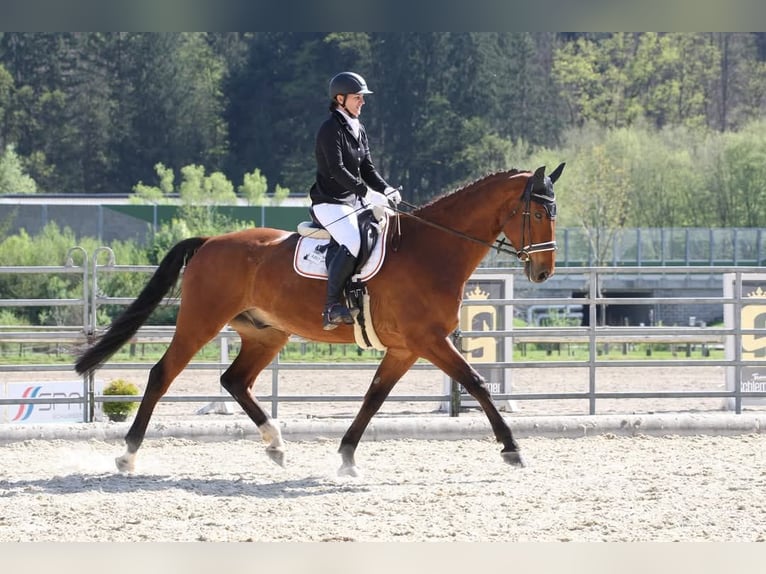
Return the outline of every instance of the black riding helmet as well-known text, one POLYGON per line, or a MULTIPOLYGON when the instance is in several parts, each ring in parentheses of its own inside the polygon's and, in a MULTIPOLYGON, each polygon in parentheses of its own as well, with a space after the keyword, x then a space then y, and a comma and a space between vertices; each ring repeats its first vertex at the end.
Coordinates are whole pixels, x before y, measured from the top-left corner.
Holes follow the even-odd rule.
POLYGON ((329 93, 330 97, 334 102, 336 95, 361 94, 372 94, 373 92, 368 89, 366 82, 363 77, 358 74, 351 72, 342 72, 331 78, 329 86, 329 93))

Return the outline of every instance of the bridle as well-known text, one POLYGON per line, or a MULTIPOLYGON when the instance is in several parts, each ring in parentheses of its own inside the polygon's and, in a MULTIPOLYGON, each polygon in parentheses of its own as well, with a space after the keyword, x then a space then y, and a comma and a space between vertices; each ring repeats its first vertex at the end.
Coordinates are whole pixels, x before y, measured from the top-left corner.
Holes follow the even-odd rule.
MULTIPOLYGON (((531 201, 543 205, 549 220, 556 220, 556 208, 555 197, 533 192, 534 178, 530 176, 517 205, 504 220, 501 226, 502 229, 523 207, 522 216, 522 246, 519 250, 506 238, 496 239, 492 244, 456 230, 428 220, 413 214, 400 211, 396 206, 397 217, 401 212, 425 224, 495 250, 498 253, 503 253, 516 256, 521 262, 526 263, 532 254, 536 253, 557 250, 556 240, 539 243, 525 243, 528 235, 531 241, 531 201)), ((400 203, 411 209, 416 209, 414 205, 402 200, 400 203)), ((548 179, 546 175, 545 181, 547 188, 548 179)))
MULTIPOLYGON (((520 203, 524 202, 524 210, 522 214, 522 248, 519 250, 513 249, 513 245, 509 241, 508 243, 513 250, 518 259, 523 262, 528 261, 531 254, 540 252, 553 251, 557 249, 556 240, 540 243, 525 243, 525 237, 528 235, 531 242, 531 211, 530 207, 532 201, 543 205, 547 215, 550 220, 555 220, 556 214, 556 210, 555 197, 550 197, 546 195, 535 193, 533 189, 534 178, 530 177, 527 181, 520 203)), ((505 227, 508 221, 518 213, 518 207, 511 212, 501 227, 505 227)), ((504 244, 504 239, 494 241, 495 243, 504 244)), ((546 184, 547 189, 547 181, 544 180, 546 184)))

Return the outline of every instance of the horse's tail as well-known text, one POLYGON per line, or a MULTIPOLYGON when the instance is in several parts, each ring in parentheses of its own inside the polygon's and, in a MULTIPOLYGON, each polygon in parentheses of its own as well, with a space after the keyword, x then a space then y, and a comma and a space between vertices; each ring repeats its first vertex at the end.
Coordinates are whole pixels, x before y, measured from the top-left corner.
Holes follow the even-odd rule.
POLYGON ((82 354, 75 363, 75 370, 81 374, 98 368, 134 336, 140 326, 144 323, 175 284, 184 265, 208 238, 196 237, 183 240, 178 243, 165 255, 158 268, 138 296, 112 324, 96 343, 82 354))

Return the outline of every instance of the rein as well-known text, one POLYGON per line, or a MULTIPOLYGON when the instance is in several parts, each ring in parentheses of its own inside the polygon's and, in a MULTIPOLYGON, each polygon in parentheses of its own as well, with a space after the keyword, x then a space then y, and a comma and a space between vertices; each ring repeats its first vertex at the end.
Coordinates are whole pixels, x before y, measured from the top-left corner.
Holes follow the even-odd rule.
MULTIPOLYGON (((514 255, 522 262, 528 261, 531 254, 540 252, 557 250, 556 241, 552 241, 540 243, 532 243, 523 246, 520 250, 515 248, 506 238, 496 239, 492 244, 443 225, 425 219, 417 215, 401 211, 398 206, 393 208, 398 215, 402 214, 410 216, 427 225, 492 249, 499 253, 514 255)), ((532 195, 531 191, 532 179, 530 178, 518 203, 524 202, 524 206, 522 226, 522 244, 528 232, 531 237, 531 219, 530 204, 532 195)), ((501 227, 504 227, 507 222, 519 212, 517 206, 506 218, 501 227)), ((418 207, 403 200, 399 202, 412 210, 418 207)), ((539 199, 549 201, 547 197, 534 194, 539 199)))

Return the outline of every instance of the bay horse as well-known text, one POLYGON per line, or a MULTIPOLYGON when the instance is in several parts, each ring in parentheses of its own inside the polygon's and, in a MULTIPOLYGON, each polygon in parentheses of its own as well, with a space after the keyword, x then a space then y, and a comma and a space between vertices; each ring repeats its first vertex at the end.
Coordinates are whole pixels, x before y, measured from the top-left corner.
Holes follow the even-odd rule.
MULTIPOLYGON (((464 387, 484 410, 497 441, 502 443, 501 457, 510 465, 524 466, 516 440, 494 404, 483 379, 454 346, 449 335, 457 328, 465 283, 492 247, 513 253, 523 262, 525 274, 532 283, 546 281, 555 271, 555 200, 553 185, 564 169, 563 163, 546 177, 544 165, 533 172, 513 169, 489 175, 408 213, 400 212, 398 224, 388 226, 386 240, 393 243, 379 272, 368 281, 371 319, 379 341, 387 348, 358 412, 340 443, 341 466, 338 474, 356 476, 355 451, 367 425, 400 379, 419 358, 426 359, 464 387), (497 241, 502 231, 506 240, 497 241)), ((187 238, 171 248, 136 299, 114 321, 98 340, 77 359, 74 367, 80 375, 99 368, 133 336, 176 283, 183 269, 180 303, 174 336, 162 358, 152 367, 138 411, 126 435, 126 452, 115 460, 119 471, 134 471, 136 454, 142 443, 155 406, 194 355, 228 324, 241 336, 241 350, 219 380, 259 429, 269 458, 284 466, 284 446, 280 429, 250 391, 258 375, 274 359, 292 335, 326 343, 354 343, 353 326, 343 325, 332 331, 323 331, 322 312, 326 288, 325 281, 299 276, 292 267, 299 234, 271 228, 252 228, 216 236, 187 238)))

